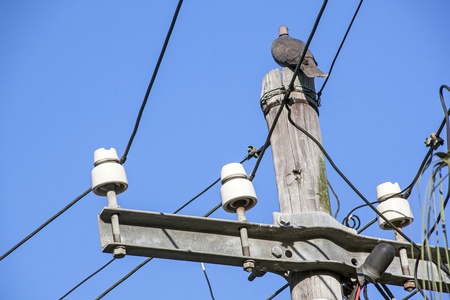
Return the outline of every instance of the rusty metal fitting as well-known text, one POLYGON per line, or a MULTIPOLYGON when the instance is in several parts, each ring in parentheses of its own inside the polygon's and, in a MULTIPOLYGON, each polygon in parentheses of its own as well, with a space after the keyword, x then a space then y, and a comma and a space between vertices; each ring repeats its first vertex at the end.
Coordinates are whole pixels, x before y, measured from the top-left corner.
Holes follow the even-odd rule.
POLYGON ((243 269, 247 272, 252 272, 255 267, 255 261, 253 260, 247 260, 245 261, 244 261, 243 265, 243 269))
POLYGON ((403 283, 404 290, 409 291, 407 292, 411 292, 416 288, 414 280, 408 280, 403 283))
POLYGON ((126 256, 126 248, 123 246, 117 246, 113 251, 113 257, 116 258, 122 258, 126 256))

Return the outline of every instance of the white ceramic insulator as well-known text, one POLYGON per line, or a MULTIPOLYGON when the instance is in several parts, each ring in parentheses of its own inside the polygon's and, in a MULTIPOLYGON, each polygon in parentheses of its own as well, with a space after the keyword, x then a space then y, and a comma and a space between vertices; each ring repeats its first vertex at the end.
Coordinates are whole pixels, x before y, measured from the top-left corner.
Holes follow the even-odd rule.
POLYGON ((399 186, 398 182, 393 183, 389 182, 384 182, 386 183, 381 184, 376 187, 377 199, 377 200, 381 200, 381 199, 401 192, 400 186, 399 186))
MULTIPOLYGON (((400 196, 397 196, 384 201, 383 200, 390 196, 401 192, 400 186, 396 183, 387 182, 377 186, 377 200, 382 202, 376 208, 390 221, 396 226, 401 228, 407 226, 413 222, 413 217, 411 209, 408 201, 400 196)), ((380 228, 386 230, 393 230, 388 223, 383 219, 378 216, 378 220, 380 228)))
POLYGON ((247 177, 245 170, 241 164, 237 163, 233 163, 226 165, 222 168, 221 175, 222 186, 220 190, 220 193, 224 210, 231 213, 235 213, 238 206, 238 203, 246 209, 244 210, 249 210, 255 206, 257 202, 257 197, 252 183, 247 177))
POLYGON ((107 192, 113 190, 118 194, 124 192, 128 187, 128 183, 124 167, 119 162, 116 150, 112 148, 108 150, 101 148, 94 151, 94 164, 95 166, 91 173, 92 185, 93 192, 97 195, 102 196, 106 196, 107 192))

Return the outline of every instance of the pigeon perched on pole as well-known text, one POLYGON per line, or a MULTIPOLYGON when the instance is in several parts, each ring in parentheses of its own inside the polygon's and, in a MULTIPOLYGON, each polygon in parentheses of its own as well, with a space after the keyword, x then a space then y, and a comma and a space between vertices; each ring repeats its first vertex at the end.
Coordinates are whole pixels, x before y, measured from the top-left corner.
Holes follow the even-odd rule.
MULTIPOLYGON (((283 25, 279 27, 279 36, 272 44, 271 49, 272 55, 274 59, 280 66, 284 67, 295 68, 300 58, 305 47, 305 43, 303 41, 290 37, 288 33, 288 28, 283 25)), ((308 49, 300 67, 304 74, 310 78, 319 77, 327 77, 327 74, 320 71, 317 67, 317 63, 314 58, 313 54, 308 49)))

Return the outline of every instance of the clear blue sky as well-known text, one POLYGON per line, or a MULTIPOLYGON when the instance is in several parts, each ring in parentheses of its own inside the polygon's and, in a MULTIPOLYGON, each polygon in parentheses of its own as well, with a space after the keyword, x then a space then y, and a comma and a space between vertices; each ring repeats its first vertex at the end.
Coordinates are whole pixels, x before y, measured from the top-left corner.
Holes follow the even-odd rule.
MULTIPOLYGON (((5 0, 0 2, 0 119, 2 196, 0 203, 1 253, 5 252, 89 187, 94 151, 101 147, 117 149, 119 156, 123 153, 178 1, 19 1, 5 0)), ((155 83, 137 135, 125 165, 130 186, 128 191, 117 198, 123 208, 171 213, 217 178, 223 165, 243 160, 248 145, 262 146, 267 134, 267 127, 259 103, 262 78, 271 70, 278 67, 271 57, 270 47, 280 25, 288 25, 292 36, 306 41, 321 5, 320 1, 185 1, 155 83)), ((410 184, 427 150, 423 142, 440 124, 443 116, 438 94, 439 85, 450 84, 449 27, 450 2, 444 1, 384 1, 364 2, 323 94, 320 115, 323 144, 338 166, 368 199, 376 200, 375 186, 387 181, 398 182, 402 188, 410 184)), ((58 299, 80 281, 111 259, 111 255, 101 253, 96 216, 106 204, 106 199, 90 194, 0 263, 0 299, 58 299)), ((209 299, 209 292, 200 265, 196 263, 155 259, 103 299, 209 299)), ((265 299, 286 282, 280 277, 271 273, 250 283, 241 268, 207 264, 216 299, 265 299)), ((310 47, 322 71, 327 72, 359 1, 330 1, 310 47)), ((268 151, 253 182, 260 201, 248 214, 249 221, 271 224, 273 211, 279 211, 272 158, 268 151)), ((66 299, 93 299, 145 258, 131 256, 115 262, 72 294, 66 299)), ((363 203, 328 166, 328 177, 341 200, 340 222, 350 209, 363 203)), ((220 201, 218 185, 184 210, 183 214, 201 216, 220 201)), ((410 198, 417 221, 405 233, 420 241, 421 220, 417 188, 410 198)), ((373 226, 366 234, 393 239, 393 234, 373 226)), ((376 215, 366 208, 358 214, 364 224, 376 215)), ((236 217, 219 209, 212 217, 231 219, 236 217)), ((276 299, 291 299, 286 290, 276 299)), ((247 173, 251 171, 254 161, 245 163, 247 173)), ((316 79, 316 87, 321 88, 324 79, 316 79)), ((397 298, 407 295, 397 288, 397 298)), ((331 197, 332 209, 336 208, 335 198, 331 197)))

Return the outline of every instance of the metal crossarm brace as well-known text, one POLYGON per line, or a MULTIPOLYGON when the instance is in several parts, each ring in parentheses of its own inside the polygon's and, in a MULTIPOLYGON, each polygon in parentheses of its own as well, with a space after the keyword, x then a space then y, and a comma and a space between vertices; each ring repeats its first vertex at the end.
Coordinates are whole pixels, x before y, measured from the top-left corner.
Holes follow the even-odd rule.
MULTIPOLYGON (((114 208, 104 208, 98 216, 102 250, 103 252, 112 253, 117 246, 125 246, 127 255, 151 257, 239 266, 250 257, 243 256, 240 241, 239 229, 243 226, 247 227, 251 257, 256 263, 259 270, 282 274, 291 271, 330 270, 349 278, 356 278, 356 268, 362 264, 375 246, 383 242, 392 245, 396 251, 396 257, 379 281, 380 283, 391 284, 402 286, 405 281, 414 278, 403 275, 398 250, 403 248, 407 249, 409 265, 413 267, 417 258, 417 251, 411 254, 411 244, 359 235, 354 230, 344 226, 325 213, 306 213, 293 215, 274 213, 274 223, 283 225, 272 225, 160 213, 114 208), (111 227, 111 216, 115 214, 120 214, 121 243, 114 242, 111 227)), ((430 283, 431 278, 439 278, 438 268, 434 264, 427 261, 419 261, 418 279, 430 283)), ((450 289, 450 278, 441 271, 442 283, 450 289)), ((437 258, 437 251, 441 251, 442 258, 446 249, 431 247, 432 257, 437 258)))

